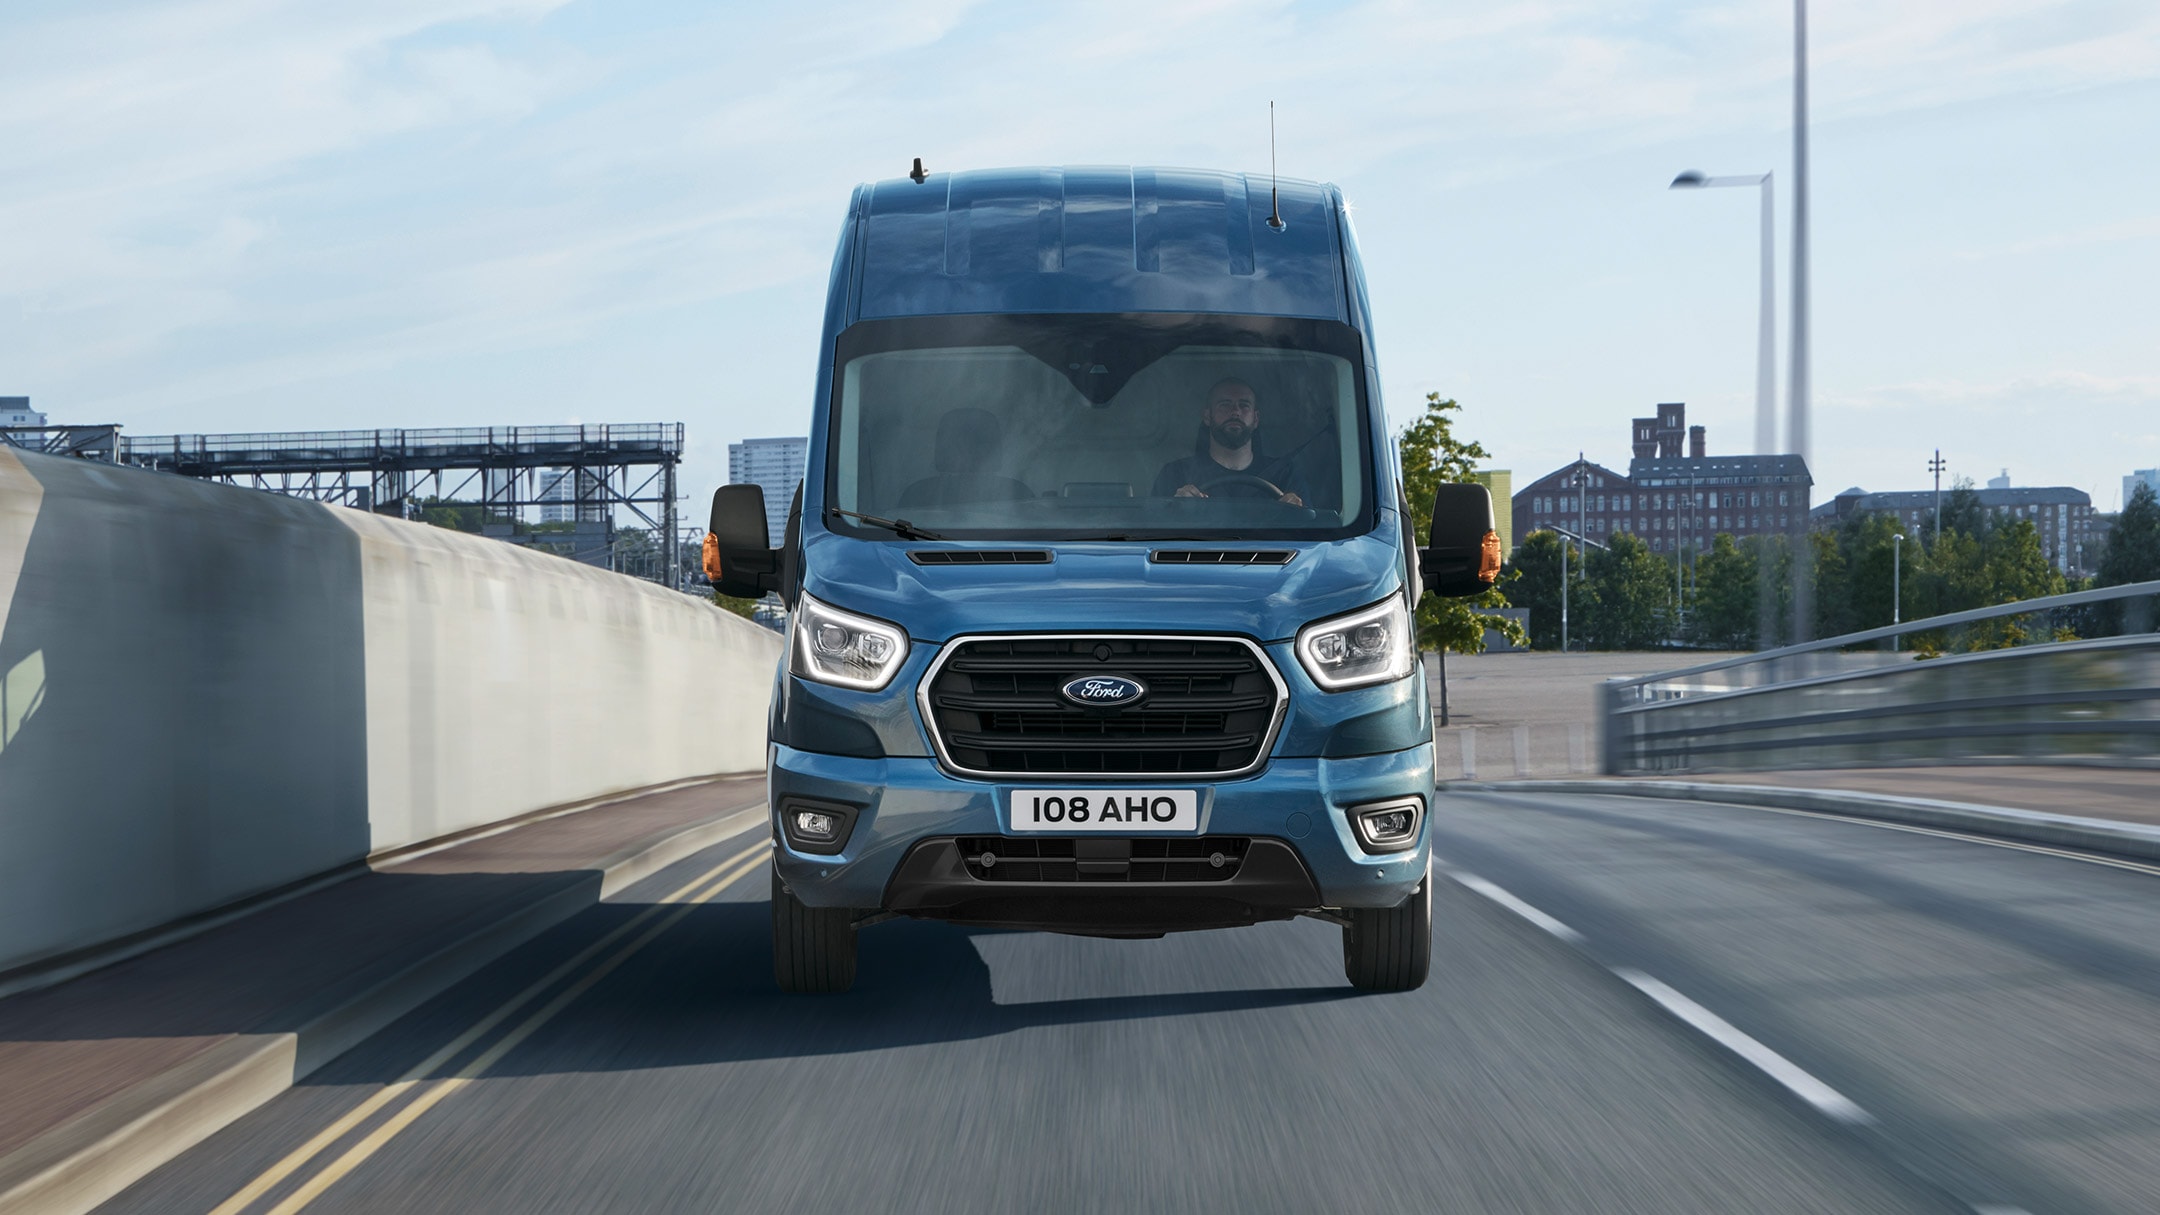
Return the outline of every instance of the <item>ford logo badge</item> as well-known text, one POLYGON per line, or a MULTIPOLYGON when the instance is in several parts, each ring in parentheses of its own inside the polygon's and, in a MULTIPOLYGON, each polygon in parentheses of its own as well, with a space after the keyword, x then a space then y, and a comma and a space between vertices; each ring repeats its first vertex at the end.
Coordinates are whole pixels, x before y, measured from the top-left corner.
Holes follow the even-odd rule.
POLYGON ((1115 675, 1087 675, 1074 678, 1063 684, 1060 690, 1063 698, 1080 706, 1116 708, 1136 703, 1146 695, 1147 687, 1137 679, 1115 675))

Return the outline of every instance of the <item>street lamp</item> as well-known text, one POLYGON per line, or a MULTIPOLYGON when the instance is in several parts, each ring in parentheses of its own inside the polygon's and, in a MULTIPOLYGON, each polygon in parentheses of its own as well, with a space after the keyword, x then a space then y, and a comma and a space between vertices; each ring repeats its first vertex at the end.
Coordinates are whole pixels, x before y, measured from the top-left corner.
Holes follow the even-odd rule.
MULTIPOLYGON (((1561 621, 1563 654, 1569 651, 1568 584, 1567 537, 1563 529, 1556 526, 1555 531, 1559 536, 1562 549, 1561 556, 1561 621)), ((1583 469, 1584 460, 1580 452, 1577 464, 1570 477, 1561 483, 1575 489, 1578 499, 1578 539, 1583 533, 1581 487, 1587 479, 1583 469)), ((1587 554, 1583 559, 1586 565, 1587 554)))
MULTIPOLYGON (((1760 255, 1757 360, 1755 447, 1757 455, 1776 455, 1774 252, 1774 202, 1773 173, 1750 176, 1709 176, 1691 169, 1676 176, 1668 188, 1683 189, 1756 186, 1760 191, 1760 255)), ((1768 578, 1757 574, 1758 646, 1768 646, 1775 610, 1775 599, 1768 578)))
POLYGON ((1775 411, 1774 202, 1773 175, 1768 172, 1752 176, 1708 176, 1692 169, 1676 176, 1668 188, 1677 189, 1759 186, 1761 214, 1755 445, 1758 455, 1775 455, 1775 411))
MULTIPOLYGON (((1810 455, 1811 370, 1810 227, 1808 132, 1807 13, 1806 0, 1794 0, 1794 72, 1792 285, 1791 336, 1789 341, 1787 411, 1789 452, 1805 463, 1810 455)), ((1809 513, 1804 506, 1798 511, 1798 527, 1790 533, 1792 548, 1792 640, 1798 643, 1813 639, 1813 565, 1808 545, 1809 513)))
MULTIPOLYGON (((1893 571, 1893 627, 1901 623, 1901 591, 1902 543, 1905 537, 1902 533, 1893 534, 1894 548, 1893 571)), ((1899 635, 1892 634, 1893 652, 1898 652, 1900 639, 1899 635)))
POLYGON ((1942 472, 1946 470, 1947 464, 1940 455, 1940 450, 1936 449, 1927 466, 1932 472, 1934 479, 1934 493, 1933 508, 1934 514, 1933 537, 1934 542, 1939 545, 1940 539, 1940 519, 1941 505, 1940 480, 1942 472))

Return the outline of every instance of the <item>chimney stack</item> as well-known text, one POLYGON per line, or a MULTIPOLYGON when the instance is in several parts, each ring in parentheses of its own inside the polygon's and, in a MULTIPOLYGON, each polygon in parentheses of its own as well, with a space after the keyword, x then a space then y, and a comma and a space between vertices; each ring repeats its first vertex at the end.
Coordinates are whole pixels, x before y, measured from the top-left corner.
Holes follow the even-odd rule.
POLYGON ((1692 458, 1700 459, 1706 456, 1706 427, 1702 425, 1689 426, 1689 453, 1692 458))

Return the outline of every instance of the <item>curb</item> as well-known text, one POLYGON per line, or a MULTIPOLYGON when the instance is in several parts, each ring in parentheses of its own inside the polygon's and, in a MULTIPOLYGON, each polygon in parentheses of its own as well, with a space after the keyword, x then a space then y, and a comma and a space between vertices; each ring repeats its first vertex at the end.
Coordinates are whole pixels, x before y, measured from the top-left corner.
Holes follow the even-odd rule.
POLYGON ((1774 786, 1665 781, 1582 779, 1491 782, 1444 782, 1441 791, 1573 793, 1735 803, 1807 811, 1958 831, 2024 842, 2160 862, 2160 828, 2123 822, 1993 806, 1861 792, 1805 790, 1774 786))
POLYGON ((358 976, 299 1010, 299 1030, 238 1035, 122 1092, 0 1157, 0 1211, 88 1212, 160 1166, 263 1104, 423 1003, 538 935, 673 863, 764 822, 762 803, 647 836, 599 860, 581 880, 517 909, 390 973, 358 976))

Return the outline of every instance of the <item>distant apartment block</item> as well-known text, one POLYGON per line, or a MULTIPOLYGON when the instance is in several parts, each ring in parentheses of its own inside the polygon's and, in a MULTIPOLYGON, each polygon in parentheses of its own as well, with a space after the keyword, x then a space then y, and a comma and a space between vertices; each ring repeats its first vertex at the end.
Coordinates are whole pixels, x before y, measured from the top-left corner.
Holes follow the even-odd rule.
POLYGON ((795 491, 805 472, 808 440, 804 437, 750 439, 729 445, 729 484, 756 484, 763 489, 769 544, 777 548, 782 540, 787 513, 795 491))
POLYGON ((1685 424, 1685 403, 1662 403, 1653 417, 1633 419, 1630 430, 1632 457, 1626 474, 1586 459, 1569 463, 1531 483, 1513 496, 1513 516, 1520 534, 1554 528, 1602 545, 1618 533, 1634 534, 1657 552, 1700 551, 1720 532, 1740 537, 1791 532, 1805 525, 1813 479, 1799 456, 1710 456, 1705 426, 1685 424))
POLYGON ((32 410, 28 396, 0 397, 0 427, 41 427, 47 425, 46 415, 32 410))
MULTIPOLYGON (((2007 473, 1990 480, 1988 488, 1974 490, 1982 510, 2000 522, 2022 518, 2034 524, 2047 560, 2065 575, 2088 574, 2096 563, 2096 519, 2088 493, 2069 487, 2010 487, 2007 473)), ((1910 536, 1932 522, 1937 498, 1933 490, 1869 493, 1855 486, 1815 510, 1814 523, 1829 526, 1862 511, 1890 514, 1902 522, 1910 536)))

